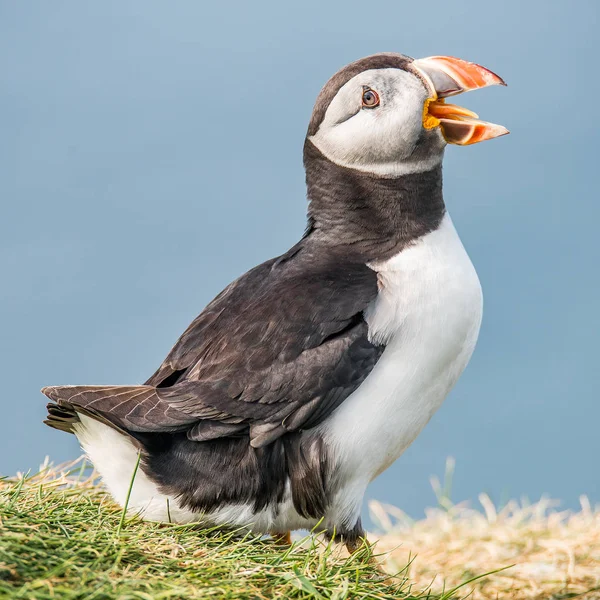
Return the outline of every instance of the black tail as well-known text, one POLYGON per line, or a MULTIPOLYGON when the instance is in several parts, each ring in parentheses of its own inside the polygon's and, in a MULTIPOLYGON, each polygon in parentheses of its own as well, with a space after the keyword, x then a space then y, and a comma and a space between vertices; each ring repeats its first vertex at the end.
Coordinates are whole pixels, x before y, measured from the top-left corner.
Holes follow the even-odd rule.
POLYGON ((80 421, 76 411, 72 405, 60 405, 52 402, 47 404, 48 415, 44 422, 47 425, 53 428, 70 433, 74 433, 74 425, 80 421))

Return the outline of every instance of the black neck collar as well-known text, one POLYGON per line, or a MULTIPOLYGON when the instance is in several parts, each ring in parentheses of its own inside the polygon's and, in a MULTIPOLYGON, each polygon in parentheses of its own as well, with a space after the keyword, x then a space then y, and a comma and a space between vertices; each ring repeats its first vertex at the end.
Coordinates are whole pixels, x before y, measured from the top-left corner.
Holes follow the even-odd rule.
POLYGON ((325 244, 347 256, 351 260, 358 260, 366 262, 387 260, 422 236, 437 229, 445 213, 442 191, 442 177, 441 164, 428 171, 405 175, 395 178, 386 178, 339 166, 328 159, 307 138, 304 148, 304 159, 309 205, 306 238, 317 243, 325 244))

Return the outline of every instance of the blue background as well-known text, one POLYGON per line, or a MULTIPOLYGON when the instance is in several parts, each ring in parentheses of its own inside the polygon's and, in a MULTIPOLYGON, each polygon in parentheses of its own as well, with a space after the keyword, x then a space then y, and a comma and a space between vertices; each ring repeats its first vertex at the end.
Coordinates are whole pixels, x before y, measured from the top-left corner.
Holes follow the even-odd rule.
POLYGON ((598 161, 598 1, 410 2, 152 2, 0 2, 0 192, 2 212, 0 244, 0 358, 1 372, 0 473, 36 467, 48 453, 56 462, 79 455, 75 439, 43 426, 45 400, 38 388, 53 383, 139 383, 151 374, 191 319, 234 277, 294 244, 304 230, 305 203, 302 143, 316 93, 332 73, 351 60, 379 51, 399 51, 417 57, 446 53, 478 62, 501 74, 510 86, 471 93, 460 102, 512 130, 511 136, 467 148, 449 147, 445 161, 445 197, 456 226, 478 270, 485 294, 484 322, 477 350, 463 378, 415 444, 369 488, 368 496, 398 505, 416 516, 434 500, 428 477, 443 472, 446 455, 456 457, 455 499, 473 498, 487 490, 496 501, 525 494, 533 500, 545 492, 574 508, 581 493, 599 502, 600 411, 598 358, 600 287, 598 161))

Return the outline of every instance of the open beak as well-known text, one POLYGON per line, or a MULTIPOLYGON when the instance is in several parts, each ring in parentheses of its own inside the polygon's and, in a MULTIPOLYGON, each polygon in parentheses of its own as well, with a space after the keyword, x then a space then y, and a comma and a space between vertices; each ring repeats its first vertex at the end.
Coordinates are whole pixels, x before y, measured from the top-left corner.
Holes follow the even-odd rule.
POLYGON ((414 60, 412 64, 430 88, 431 97, 425 103, 423 115, 423 126, 428 129, 439 126, 446 141, 453 144, 468 145, 501 136, 510 133, 505 127, 479 120, 477 114, 459 106, 445 102, 446 97, 493 85, 506 85, 502 79, 491 71, 477 64, 453 57, 435 56, 422 59, 414 60))

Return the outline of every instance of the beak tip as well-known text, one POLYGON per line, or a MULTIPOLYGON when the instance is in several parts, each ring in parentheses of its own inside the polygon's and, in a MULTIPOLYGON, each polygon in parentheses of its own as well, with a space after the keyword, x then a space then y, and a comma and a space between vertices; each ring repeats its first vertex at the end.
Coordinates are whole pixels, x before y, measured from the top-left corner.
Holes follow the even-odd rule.
POLYGON ((486 69, 488 71, 488 75, 485 79, 487 85, 497 85, 507 87, 507 84, 504 79, 499 76, 495 73, 486 69))
POLYGON ((486 134, 482 137, 481 141, 488 139, 492 139, 504 136, 510 134, 510 131, 506 127, 499 125, 494 124, 490 124, 490 126, 486 134))

